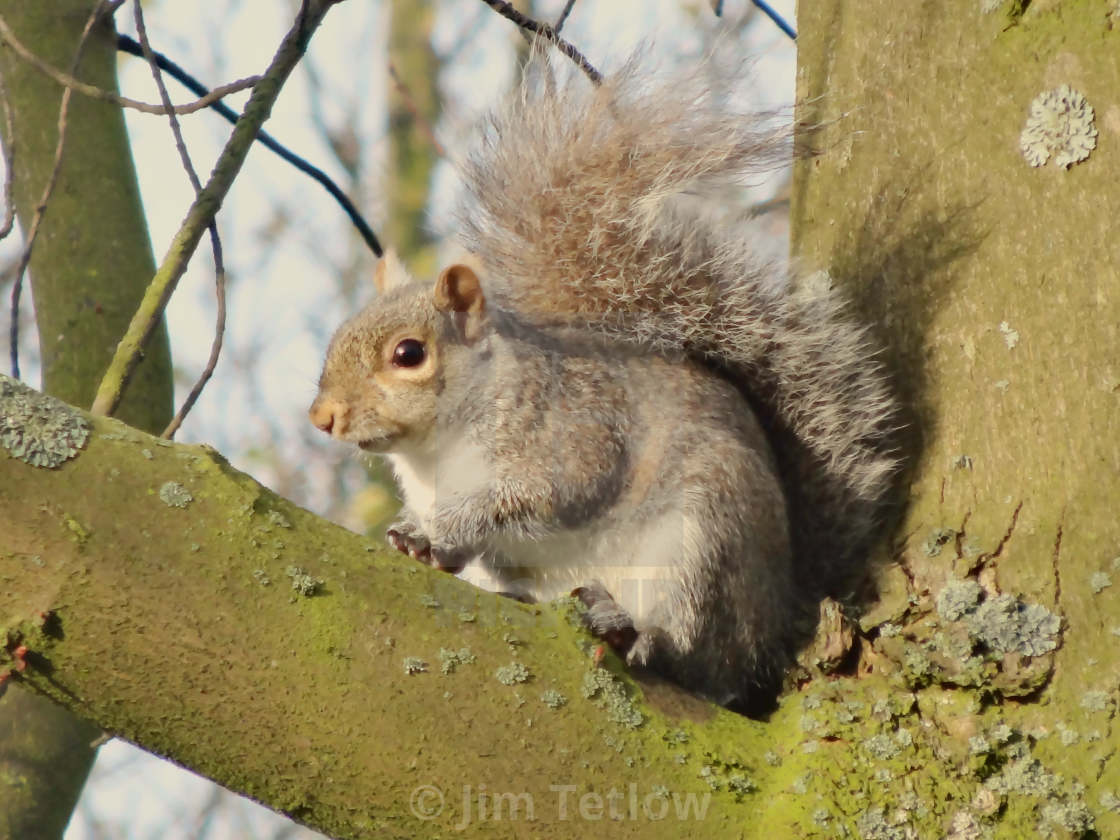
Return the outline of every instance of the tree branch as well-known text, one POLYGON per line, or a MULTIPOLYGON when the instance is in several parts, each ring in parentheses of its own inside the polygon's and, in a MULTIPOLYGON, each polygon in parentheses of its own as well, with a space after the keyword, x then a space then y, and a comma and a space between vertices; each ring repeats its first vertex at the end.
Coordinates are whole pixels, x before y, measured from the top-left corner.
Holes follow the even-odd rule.
POLYGON ((75 78, 72 73, 64 72, 46 62, 21 43, 2 16, 0 16, 0 42, 6 43, 18 56, 38 71, 61 85, 68 91, 75 91, 85 96, 149 114, 166 115, 170 110, 179 115, 194 113, 205 109, 226 96, 255 86, 261 80, 261 76, 251 76, 217 87, 206 95, 192 102, 176 106, 157 105, 128 98, 75 78))
MULTIPOLYGON (((215 218, 208 227, 215 267, 215 283, 217 302, 216 326, 208 361, 179 410, 160 436, 171 439, 195 403, 211 377, 218 361, 223 343, 226 318, 226 278, 221 241, 215 218)), ((162 102, 167 110, 169 125, 185 172, 197 198, 203 189, 192 162, 183 137, 178 119, 171 105, 169 94, 163 80, 160 65, 149 41, 140 2, 134 2, 134 18, 143 55, 149 65, 162 102)))
POLYGON ((593 84, 597 85, 602 82, 602 75, 582 54, 574 45, 559 36, 557 32, 551 25, 537 21, 521 13, 510 3, 503 0, 482 0, 488 6, 514 23, 523 30, 538 36, 554 44, 557 49, 576 63, 593 84))
MULTIPOLYGON (((753 806, 699 776, 706 752, 753 769, 772 745, 767 727, 688 697, 671 686, 649 683, 646 696, 673 705, 670 717, 639 705, 646 722, 636 730, 612 721, 610 711, 582 694, 588 673, 617 686, 613 656, 597 667, 585 632, 550 606, 528 606, 481 591, 303 511, 232 468, 211 448, 168 443, 106 418, 85 416, 91 433, 83 449, 54 469, 34 467, 0 451, 0 669, 106 729, 336 837, 427 837, 466 821, 466 836, 487 835, 490 820, 463 811, 463 797, 482 790, 531 796, 538 821, 557 821, 558 785, 605 791, 638 785, 639 811, 616 836, 680 837, 680 819, 646 819, 639 803, 657 788, 704 803, 703 837, 737 837, 753 806), (446 810, 427 813, 424 786, 443 791, 446 810), (514 662, 527 668, 527 682, 508 668, 514 662), (710 735, 687 720, 713 722, 710 735), (720 745, 732 730, 736 745, 720 745)), ((5 400, 38 398, 34 392, 0 376, 0 417, 13 414, 5 400)), ((602 825, 593 820, 565 836, 601 836, 602 825)), ((61 423, 71 410, 54 401, 41 411, 61 423)), ((516 836, 540 836, 525 818, 512 822, 516 836)))
POLYGON ((203 233, 208 227, 240 169, 261 125, 267 119, 284 83, 304 53, 310 37, 329 9, 338 0, 306 0, 292 28, 285 37, 269 68, 256 86, 206 185, 196 198, 155 275, 99 387, 92 409, 95 414, 112 414, 119 402, 150 334, 159 320, 203 233))
MULTIPOLYGON (((19 338, 19 310, 24 275, 31 260, 34 245, 62 166, 65 148, 71 89, 67 87, 63 92, 59 107, 57 125, 57 138, 52 168, 34 212, 14 275, 10 301, 10 324, 9 337, 10 363, 13 378, 20 378, 18 342, 19 338)), ((91 11, 82 31, 71 63, 72 73, 77 71, 89 36, 104 7, 99 2, 91 11)), ((7 137, 14 137, 9 118, 7 137)), ((7 27, 1 16, 0 27, 7 27)), ((7 198, 11 198, 10 191, 6 188, 7 198)), ((11 178, 11 167, 6 177, 11 178)), ((6 110, 6 116, 10 118, 10 111, 6 110)))

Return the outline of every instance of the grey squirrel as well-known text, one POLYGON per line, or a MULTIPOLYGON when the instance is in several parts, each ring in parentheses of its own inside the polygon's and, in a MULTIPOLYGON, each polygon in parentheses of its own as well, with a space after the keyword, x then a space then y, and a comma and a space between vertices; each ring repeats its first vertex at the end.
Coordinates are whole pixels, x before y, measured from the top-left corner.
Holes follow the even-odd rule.
POLYGON ((559 84, 538 55, 512 99, 489 118, 480 146, 461 168, 467 195, 462 212, 462 243, 472 257, 445 269, 434 283, 414 281, 391 252, 376 267, 377 299, 339 329, 331 341, 310 418, 319 429, 391 460, 406 504, 387 537, 396 548, 453 573, 476 559, 504 588, 542 601, 576 591, 586 604, 590 626, 635 664, 646 665, 724 705, 747 706, 755 693, 772 691, 789 660, 807 600, 836 587, 878 528, 897 464, 891 441, 896 405, 869 338, 828 283, 779 274, 756 258, 739 225, 711 213, 705 202, 781 156, 781 138, 724 102, 699 72, 651 84, 634 62, 595 88, 581 79, 559 84))

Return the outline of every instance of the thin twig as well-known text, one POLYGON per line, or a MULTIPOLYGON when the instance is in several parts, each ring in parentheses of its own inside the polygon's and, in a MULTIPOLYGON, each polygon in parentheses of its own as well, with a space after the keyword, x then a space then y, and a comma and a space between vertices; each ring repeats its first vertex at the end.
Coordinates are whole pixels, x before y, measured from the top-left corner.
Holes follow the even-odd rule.
MULTIPOLYGON (((222 247, 216 221, 212 219, 208 227, 215 267, 215 282, 217 301, 217 320, 208 361, 184 402, 172 420, 164 430, 160 437, 171 439, 190 411, 213 374, 223 346, 226 315, 226 276, 222 253, 222 247)), ((142 11, 142 4, 137 0, 134 4, 134 18, 141 47, 150 68, 162 102, 167 111, 168 120, 183 167, 197 197, 202 190, 202 186, 192 162, 184 140, 178 118, 171 107, 170 96, 163 80, 162 73, 150 44, 142 11)))
MULTIPOLYGON (((57 138, 52 169, 28 227, 25 244, 16 268, 10 299, 10 325, 9 332, 11 372, 13 378, 20 379, 18 342, 19 338, 19 310, 24 276, 31 260, 33 247, 62 167, 65 145, 71 89, 66 87, 62 93, 57 124, 57 138)), ((71 65, 71 75, 77 72, 89 35, 104 9, 103 3, 98 3, 91 12, 81 33, 71 65)), ((9 137, 13 136, 9 130, 9 137)))
MULTIPOLYGON (((0 15, 0 42, 6 43, 21 58, 34 68, 64 87, 68 91, 75 91, 85 96, 149 114, 164 115, 169 111, 166 107, 128 98, 79 80, 71 73, 66 73, 54 67, 36 55, 18 40, 4 18, 0 15)), ((190 103, 174 106, 174 113, 181 115, 193 113, 209 107, 218 100, 233 93, 253 87, 260 81, 261 76, 250 76, 216 88, 207 95, 190 103)))
POLYGON ((574 61, 595 85, 601 84, 602 76, 572 44, 560 37, 551 25, 537 21, 524 15, 515 9, 512 4, 503 0, 481 0, 487 5, 500 14, 513 22, 522 29, 548 40, 561 52, 574 61))
POLYGON ((403 103, 412 116, 414 121, 434 150, 441 157, 446 157, 445 150, 435 135, 431 125, 426 119, 415 102, 410 90, 400 77, 393 62, 389 62, 389 74, 395 85, 397 92, 401 95, 403 103))
POLYGON ((0 227, 0 240, 6 238, 11 232, 14 226, 15 214, 15 208, 13 196, 13 181, 15 150, 14 120, 6 84, 2 73, 0 73, 0 107, 3 113, 4 126, 3 159, 5 170, 3 189, 4 213, 3 223, 0 227))
POLYGON ((287 33, 268 69, 254 89, 246 106, 201 193, 197 196, 148 288, 100 384, 91 410, 94 414, 109 415, 116 409, 146 344, 201 238, 241 168, 261 125, 267 118, 286 80, 304 53, 309 39, 329 9, 338 0, 304 0, 292 29, 287 33))
MULTIPOLYGON (((381 245, 373 231, 349 198, 327 174, 281 144, 262 129, 255 140, 284 160, 320 183, 340 205, 375 256, 380 257, 383 252, 381 245)), ((208 89, 182 68, 161 53, 153 51, 158 66, 198 96, 209 96, 208 89)), ((140 45, 128 36, 118 34, 118 50, 132 55, 143 56, 140 45)), ((216 100, 209 107, 232 124, 236 124, 239 115, 223 103, 216 100)))
POLYGON ((554 32, 559 35, 574 7, 576 0, 567 0, 565 5, 553 26, 554 32))

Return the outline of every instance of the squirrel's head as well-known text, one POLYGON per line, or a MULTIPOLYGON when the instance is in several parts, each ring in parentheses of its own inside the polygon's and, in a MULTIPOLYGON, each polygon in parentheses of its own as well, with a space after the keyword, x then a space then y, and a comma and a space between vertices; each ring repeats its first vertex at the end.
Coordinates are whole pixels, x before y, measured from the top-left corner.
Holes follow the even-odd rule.
POLYGON ((353 443, 368 451, 387 452, 412 443, 422 443, 435 426, 448 368, 470 363, 463 358, 486 333, 487 315, 481 284, 474 268, 462 262, 448 267, 439 276, 434 287, 412 279, 392 250, 387 252, 377 265, 374 279, 379 295, 368 307, 340 327, 331 340, 315 400, 309 410, 311 423, 334 438, 353 443))

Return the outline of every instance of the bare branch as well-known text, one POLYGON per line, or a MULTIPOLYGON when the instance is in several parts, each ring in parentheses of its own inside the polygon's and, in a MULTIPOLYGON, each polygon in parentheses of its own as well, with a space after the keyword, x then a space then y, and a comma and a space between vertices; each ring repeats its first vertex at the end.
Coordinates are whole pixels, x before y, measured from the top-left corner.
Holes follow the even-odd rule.
MULTIPOLYGON (((226 276, 222 253, 222 247, 216 221, 212 220, 209 225, 209 233, 215 265, 215 281, 217 301, 217 321, 208 362, 181 407, 160 436, 168 439, 172 438, 195 403, 211 377, 218 361, 223 343, 226 318, 226 276)), ((137 1, 134 5, 134 17, 142 50, 152 72, 161 100, 167 112, 169 123, 182 164, 197 197, 203 189, 187 149, 178 119, 174 112, 156 55, 151 47, 143 17, 142 4, 137 1)))
POLYGON ((563 28, 574 7, 576 0, 567 0, 565 5, 553 26, 554 32, 558 35, 563 28))
MULTIPOLYGON (((0 42, 6 43, 18 56, 34 68, 64 87, 68 91, 75 91, 85 96, 149 114, 164 115, 169 111, 168 107, 144 102, 125 97, 79 80, 71 73, 64 72, 54 67, 36 55, 18 40, 4 18, 0 15, 0 42)), ((186 104, 172 107, 173 112, 180 115, 193 113, 208 108, 215 102, 233 93, 253 87, 261 80, 261 76, 251 76, 217 87, 205 96, 186 104)))
MULTIPOLYGON (((262 129, 255 140, 302 172, 320 183, 341 206, 365 242, 378 258, 382 255, 382 246, 373 231, 346 194, 322 171, 278 142, 262 129)), ((170 75, 200 97, 208 96, 210 91, 196 79, 164 55, 155 51, 151 51, 160 69, 170 75)), ((131 55, 143 56, 143 51, 138 42, 125 35, 118 34, 117 48, 131 55)), ((237 124, 238 114, 219 100, 209 105, 212 110, 232 124, 237 124)))
MULTIPOLYGON (((10 299, 10 323, 9 334, 11 371, 14 378, 20 378, 18 345, 19 333, 19 310, 24 276, 31 259, 34 244, 61 169, 64 154, 71 88, 65 88, 61 96, 57 126, 57 138, 52 169, 28 227, 25 244, 15 272, 10 299)), ((91 12, 82 31, 71 65, 71 74, 77 71, 90 33, 105 8, 104 3, 98 3, 91 12)), ((11 208, 10 182, 12 161, 8 160, 9 170, 5 186, 6 198, 11 208)), ((5 94, 5 116, 8 121, 8 137, 13 138, 10 109, 5 94)))
POLYGON ((129 380, 139 361, 144 347, 157 324, 203 233, 209 225, 241 168, 263 122, 267 119, 284 83, 303 55, 311 35, 336 0, 305 0, 295 21, 251 96, 215 166, 208 182, 196 198, 147 290, 128 328, 100 385, 91 410, 96 414, 111 414, 119 403, 129 380))
POLYGON ((512 4, 503 0, 481 0, 486 4, 524 30, 550 42, 561 52, 574 61, 596 86, 602 82, 602 74, 569 42, 561 38, 551 25, 537 21, 524 15, 515 9, 512 4))
POLYGON ((14 153, 15 137, 13 116, 7 88, 2 74, 0 74, 0 108, 3 112, 4 128, 3 158, 5 169, 5 176, 3 188, 4 214, 3 222, 0 226, 0 240, 6 238, 14 227, 15 209, 13 194, 14 153))

